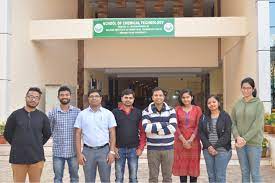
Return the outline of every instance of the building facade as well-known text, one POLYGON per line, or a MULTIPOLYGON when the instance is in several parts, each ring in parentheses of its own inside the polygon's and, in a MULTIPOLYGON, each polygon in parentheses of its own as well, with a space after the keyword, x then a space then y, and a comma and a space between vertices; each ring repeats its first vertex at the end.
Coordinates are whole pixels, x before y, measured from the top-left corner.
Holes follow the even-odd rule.
POLYGON ((187 87, 193 89, 198 103, 203 105, 205 96, 211 93, 220 95, 223 99, 223 106, 229 112, 240 95, 240 81, 245 77, 249 76, 255 79, 259 96, 264 103, 267 111, 272 110, 271 91, 270 44, 274 38, 269 36, 273 25, 270 21, 269 10, 273 1, 259 0, 252 1, 248 0, 180 0, 176 1, 160 0, 156 1, 148 0, 124 0, 118 1, 106 0, 102 1, 88 0, 54 0, 40 1, 32 0, 20 1, 0 0, 0 118, 4 119, 15 109, 24 105, 24 98, 26 90, 31 86, 38 86, 42 88, 44 93, 40 108, 47 111, 47 107, 51 107, 53 94, 56 88, 63 83, 75 89, 76 103, 81 107, 85 106, 85 96, 89 88, 94 87, 102 89, 104 94, 116 100, 121 89, 127 87, 132 87, 138 93, 141 107, 150 95, 150 88, 157 85, 167 90, 170 94, 168 99, 172 101, 178 90, 187 87), (112 18, 121 18, 126 21, 130 18, 134 20, 159 20, 155 17, 167 19, 172 17, 174 31, 172 36, 163 36, 151 34, 146 37, 96 37, 94 31, 96 20, 112 20, 112 18))

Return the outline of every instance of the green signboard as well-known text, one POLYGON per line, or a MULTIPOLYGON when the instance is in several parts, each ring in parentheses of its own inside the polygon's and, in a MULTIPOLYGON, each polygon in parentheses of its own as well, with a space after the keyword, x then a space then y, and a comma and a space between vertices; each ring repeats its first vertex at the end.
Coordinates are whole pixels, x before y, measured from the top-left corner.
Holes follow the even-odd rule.
POLYGON ((174 37, 175 32, 174 19, 175 18, 105 18, 103 19, 97 19, 93 20, 93 37, 96 38, 109 38, 130 37, 174 37))

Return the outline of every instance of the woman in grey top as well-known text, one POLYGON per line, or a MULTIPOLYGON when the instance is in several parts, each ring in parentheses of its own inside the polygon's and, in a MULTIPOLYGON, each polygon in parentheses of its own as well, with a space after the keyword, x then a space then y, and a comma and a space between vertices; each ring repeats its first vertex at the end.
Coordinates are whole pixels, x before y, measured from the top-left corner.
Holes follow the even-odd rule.
POLYGON ((226 169, 230 159, 232 155, 231 146, 231 127, 232 123, 229 114, 221 109, 220 105, 220 101, 218 97, 212 94, 207 100, 207 108, 205 112, 202 116, 200 120, 199 127, 199 133, 203 146, 203 152, 206 164, 209 181, 211 183, 219 182, 220 183, 226 183, 226 169))

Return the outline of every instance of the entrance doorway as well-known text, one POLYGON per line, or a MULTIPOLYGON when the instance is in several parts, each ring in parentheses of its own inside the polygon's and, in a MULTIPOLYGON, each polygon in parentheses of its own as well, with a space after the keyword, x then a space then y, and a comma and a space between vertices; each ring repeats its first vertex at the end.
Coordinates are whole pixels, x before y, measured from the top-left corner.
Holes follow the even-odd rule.
POLYGON ((121 93, 123 90, 128 88, 131 89, 135 92, 135 101, 134 106, 138 108, 143 109, 147 106, 148 106, 151 101, 152 91, 152 89, 158 86, 158 78, 152 77, 139 77, 137 78, 133 77, 130 77, 126 78, 109 78, 109 94, 110 98, 114 100, 115 104, 116 107, 120 101, 121 95, 121 93))
POLYGON ((166 97, 165 102, 174 107, 178 105, 178 96, 181 89, 187 88, 191 89, 193 92, 195 103, 204 109, 205 107, 205 98, 209 95, 210 91, 209 80, 209 75, 207 74, 202 75, 198 76, 180 77, 163 77, 160 73, 160 77, 146 77, 142 78, 138 77, 138 78, 134 77, 120 78, 109 78, 109 96, 112 101, 109 102, 113 104, 112 108, 119 106, 121 96, 121 92, 125 89, 129 88, 133 90, 136 94, 134 106, 140 109, 146 108, 152 101, 152 89, 158 87, 162 88, 165 92, 166 97))
POLYGON ((199 106, 204 110, 206 97, 211 93, 214 94, 218 94, 222 91, 220 88, 221 84, 218 79, 221 74, 217 74, 213 71, 207 70, 186 68, 186 69, 173 68, 159 69, 153 68, 133 69, 127 68, 129 69, 86 69, 86 78, 85 83, 88 83, 85 93, 88 92, 89 88, 96 88, 101 90, 103 94, 103 101, 102 105, 110 110, 111 110, 117 107, 121 101, 121 92, 125 89, 129 88, 134 90, 136 95, 134 106, 142 110, 148 106, 152 101, 151 97, 153 88, 158 87, 162 88, 167 93, 165 100, 169 105, 174 107, 178 105, 178 97, 180 90, 187 88, 192 90, 195 100, 195 104, 199 106), (212 88, 210 81, 212 78, 212 88))

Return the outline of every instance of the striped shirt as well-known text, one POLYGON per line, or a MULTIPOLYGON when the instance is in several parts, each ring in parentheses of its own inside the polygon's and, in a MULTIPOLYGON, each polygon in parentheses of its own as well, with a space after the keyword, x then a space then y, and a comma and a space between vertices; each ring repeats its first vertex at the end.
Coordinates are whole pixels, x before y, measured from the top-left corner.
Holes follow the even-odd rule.
POLYGON ((147 139, 147 146, 148 150, 168 150, 173 149, 174 139, 174 134, 176 130, 177 121, 176 116, 175 110, 164 102, 162 110, 159 113, 154 103, 151 103, 142 113, 142 125, 145 131, 147 139))
POLYGON ((74 124, 77 117, 80 111, 81 110, 75 107, 71 106, 70 107, 68 111, 62 111, 60 107, 57 107, 53 109, 53 110, 49 112, 48 116, 50 120, 52 133, 53 141, 53 156, 67 158, 72 157, 76 155, 75 143, 74 132, 74 124))
MULTIPOLYGON (((208 123, 209 138, 209 142, 214 145, 216 144, 218 140, 218 136, 216 128, 217 120, 219 119, 215 118, 212 118, 211 121, 211 123, 208 123)), ((225 151, 227 150, 223 147, 218 148, 216 150, 220 152, 225 151)))

